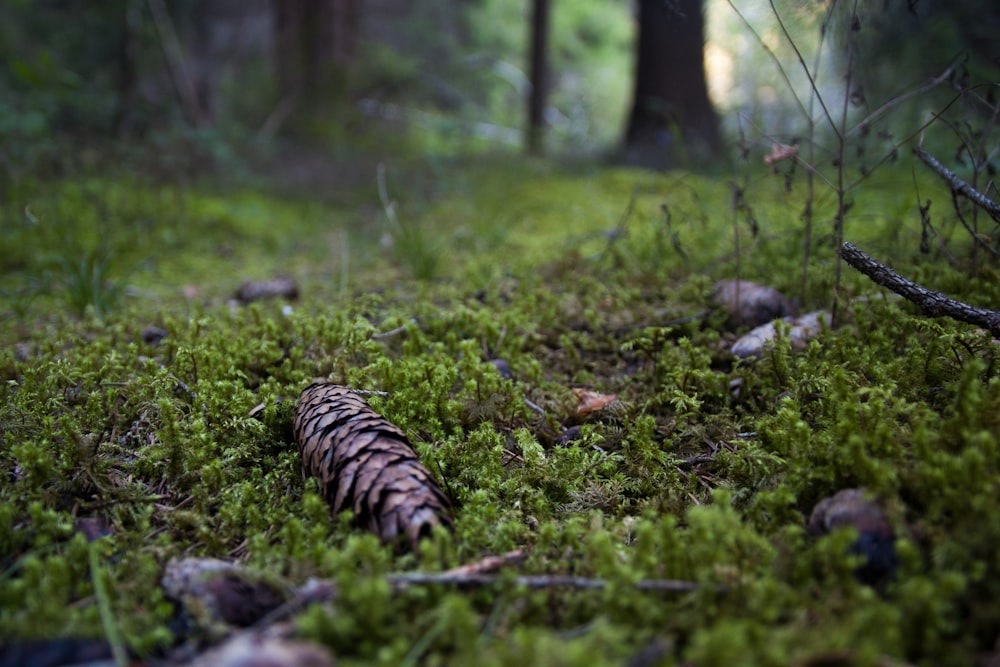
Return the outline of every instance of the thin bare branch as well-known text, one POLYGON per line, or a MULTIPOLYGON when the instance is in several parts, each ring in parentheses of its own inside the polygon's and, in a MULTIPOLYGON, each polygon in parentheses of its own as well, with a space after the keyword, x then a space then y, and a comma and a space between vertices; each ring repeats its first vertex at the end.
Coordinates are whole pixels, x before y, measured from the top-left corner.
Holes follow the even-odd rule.
MULTIPOLYGON (((561 588, 580 590, 603 590, 611 584, 607 579, 555 574, 547 575, 517 575, 512 577, 487 572, 515 562, 524 555, 519 550, 441 572, 415 572, 388 574, 385 579, 396 591, 413 586, 440 585, 476 588, 502 584, 538 590, 544 589, 561 588)), ((335 602, 338 596, 338 588, 335 582, 322 579, 310 579, 296 590, 291 599, 254 624, 255 629, 261 629, 288 618, 310 604, 335 602)), ((641 591, 664 593, 684 593, 705 590, 713 590, 718 593, 726 593, 730 588, 724 585, 708 585, 686 580, 660 579, 643 579, 635 582, 634 587, 641 591)))
POLYGON ((524 398, 524 403, 532 410, 541 416, 546 418, 546 413, 544 409, 537 405, 537 404, 526 398, 524 398))
POLYGON ((157 30, 169 73, 173 82, 180 102, 196 127, 203 127, 209 125, 209 118, 199 103, 196 89, 184 56, 183 49, 174 24, 163 0, 147 0, 149 10, 157 30))
POLYGON ((957 216, 962 225, 969 234, 975 244, 981 247, 994 256, 998 256, 998 250, 985 241, 982 235, 978 233, 966 218, 962 211, 958 199, 959 193, 955 190, 951 191, 953 207, 957 216))
POLYGON ((777 55, 766 44, 763 39, 748 20, 734 4, 732 0, 727 0, 729 5, 739 18, 747 29, 753 34, 757 42, 765 51, 775 63, 779 73, 785 81, 788 90, 803 114, 811 121, 812 120, 805 106, 795 93, 796 88, 792 84, 789 77, 777 55))
POLYGON ((985 196, 940 163, 936 158, 925 151, 919 145, 913 148, 914 154, 940 176, 944 179, 952 190, 964 196, 987 212, 995 222, 1000 223, 1000 204, 985 196))
MULTIPOLYGON (((962 99, 962 94, 957 94, 950 101, 939 110, 931 113, 930 118, 923 123, 913 131, 899 141, 893 143, 892 147, 873 165, 868 169, 869 173, 877 169, 892 158, 895 153, 902 147, 919 136, 923 141, 923 134, 928 127, 942 119, 945 112, 958 101, 962 99)), ((863 175, 852 182, 845 189, 849 191, 854 189, 868 178, 867 175, 863 175)))
POLYGON ((617 241, 625 236, 627 224, 631 217, 638 197, 641 191, 641 187, 638 183, 634 185, 627 205, 618 222, 614 230, 607 234, 607 242, 604 248, 597 257, 599 261, 604 259, 617 241))
MULTIPOLYGON (((799 295, 800 303, 806 303, 808 271, 810 261, 812 244, 812 230, 814 210, 816 171, 812 166, 816 164, 816 125, 813 119, 814 106, 818 95, 815 88, 809 98, 808 119, 807 155, 805 159, 810 167, 806 170, 807 192, 806 202, 800 217, 803 223, 803 252, 799 295)), ((832 18, 834 5, 831 3, 821 26, 819 42, 816 47, 812 73, 819 74, 822 56, 824 51, 828 25, 832 18)))
MULTIPOLYGON (((801 67, 809 81, 812 92, 818 101, 831 128, 837 136, 838 141, 842 142, 844 138, 842 132, 842 128, 838 126, 829 110, 827 108, 824 100, 819 90, 815 79, 814 74, 806 63, 794 40, 788 31, 777 9, 774 4, 773 0, 769 1, 773 14, 779 25, 785 38, 795 53, 801 67)), ((849 95, 845 94, 845 100, 849 95)))
MULTIPOLYGON (((844 237, 845 218, 850 205, 846 198, 845 179, 845 157, 847 120, 853 82, 854 64, 854 43, 852 38, 849 42, 847 48, 847 62, 845 82, 845 92, 841 112, 840 124, 838 129, 837 186, 836 192, 838 205, 835 220, 835 233, 837 248, 842 245, 844 237)), ((840 290, 842 271, 842 262, 838 260, 835 267, 833 298, 831 309, 831 326, 837 327, 839 323, 839 310, 840 290)), ((857 13, 858 2, 855 0, 851 12, 852 23, 858 22, 857 13)))
POLYGON ((411 318, 410 320, 399 326, 388 331, 370 334, 370 339, 378 340, 387 338, 406 332, 410 325, 417 325, 418 323, 415 318, 411 318))
POLYGON ((858 133, 863 128, 869 125, 885 113, 906 101, 946 82, 952 75, 954 71, 954 65, 947 68, 944 72, 921 86, 892 98, 884 103, 877 109, 860 121, 844 135, 848 138, 858 133))

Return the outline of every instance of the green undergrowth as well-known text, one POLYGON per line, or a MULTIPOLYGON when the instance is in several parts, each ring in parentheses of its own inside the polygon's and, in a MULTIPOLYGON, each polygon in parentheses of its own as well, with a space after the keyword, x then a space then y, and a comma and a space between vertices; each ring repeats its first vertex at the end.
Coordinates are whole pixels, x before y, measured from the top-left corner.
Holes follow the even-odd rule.
MULTIPOLYGON (((841 323, 796 353, 784 338, 758 362, 736 361, 725 351, 735 335, 708 300, 713 281, 738 275, 800 295, 803 193, 763 174, 745 189, 754 219, 732 212, 728 179, 530 163, 456 168, 437 189, 406 189, 407 170, 387 171, 397 224, 427 237, 424 251, 438 253, 433 274, 418 281, 375 189, 358 206, 282 199, 251 191, 185 190, 128 179, 30 185, 3 209, 0 440, 0 639, 76 635, 109 637, 109 621, 139 655, 151 655, 172 642, 172 606, 158 587, 162 566, 173 556, 231 557, 298 584, 313 576, 338 582, 336 604, 308 607, 295 618, 301 634, 331 646, 343 664, 619 665, 645 651, 660 655, 652 664, 967 664, 993 647, 998 634, 1000 362, 994 339, 968 325, 926 318, 845 269, 841 323), (303 481, 290 427, 295 397, 316 376, 372 392, 371 405, 404 430, 455 506, 455 531, 437 534, 419 555, 398 552, 328 512, 313 481, 303 481), (850 530, 814 539, 804 525, 816 501, 849 487, 865 487, 885 507, 898 538, 899 572, 882 591, 855 581, 850 530), (528 553, 519 572, 604 578, 602 590, 524 589, 513 581, 467 590, 422 585, 394 592, 384 578, 388 572, 442 570, 515 549, 528 553), (302 292, 298 302, 229 303, 242 280, 294 276, 302 292), (574 387, 618 396, 609 408, 591 417, 577 414, 574 387), (641 579, 679 579, 703 585, 693 593, 637 591, 641 579), (104 578, 112 619, 101 617, 92 577, 104 578), (154 325, 166 336, 144 342, 142 331, 154 325), (88 544, 85 525, 100 526, 100 537, 88 544), (513 377, 502 377, 493 360, 506 360, 513 377)), ((857 194, 845 237, 928 285, 987 308, 1000 304, 996 271, 919 255, 920 224, 906 178, 892 172, 857 194)), ((802 310, 829 306, 835 259, 826 222, 818 224, 802 310)), ((816 209, 832 216, 833 198, 820 195, 816 209)), ((953 256, 967 251, 956 236, 953 256)))

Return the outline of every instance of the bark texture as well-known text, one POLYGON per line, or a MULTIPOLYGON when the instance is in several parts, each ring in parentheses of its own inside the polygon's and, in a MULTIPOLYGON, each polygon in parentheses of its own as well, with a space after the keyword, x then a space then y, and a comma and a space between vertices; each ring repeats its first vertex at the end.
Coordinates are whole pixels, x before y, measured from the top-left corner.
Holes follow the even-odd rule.
POLYGON ((651 168, 668 168, 711 158, 721 146, 718 120, 708 95, 704 64, 704 20, 701 0, 640 0, 634 98, 625 139, 625 159, 628 163, 651 168))
POLYGON ((1000 312, 977 307, 952 299, 939 292, 928 289, 900 275, 889 267, 877 261, 850 243, 844 243, 839 252, 844 261, 868 277, 876 283, 891 290, 917 305, 925 315, 935 318, 945 316, 982 327, 987 330, 995 337, 1000 338, 1000 312))

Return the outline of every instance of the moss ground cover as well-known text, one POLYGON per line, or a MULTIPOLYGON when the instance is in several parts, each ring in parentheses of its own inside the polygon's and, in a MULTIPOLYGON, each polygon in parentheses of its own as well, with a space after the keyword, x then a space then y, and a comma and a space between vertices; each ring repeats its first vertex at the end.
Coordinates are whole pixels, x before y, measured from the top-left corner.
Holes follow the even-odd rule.
MULTIPOLYGON (((598 665, 655 655, 654 664, 967 664, 991 652, 1000 633, 998 591, 1000 384, 997 344, 987 334, 950 321, 927 320, 856 275, 845 273, 843 322, 795 354, 786 340, 755 362, 735 361, 725 350, 735 335, 709 303, 712 282, 737 275, 799 295, 802 193, 763 173, 744 188, 752 212, 732 212, 733 187, 723 178, 500 161, 439 167, 440 183, 415 188, 421 165, 387 168, 382 200, 375 189, 350 205, 241 190, 184 189, 119 177, 25 185, 8 199, 0 229, 0 393, 0 637, 107 636, 112 626, 138 656, 154 655, 174 640, 173 608, 159 588, 161 568, 174 555, 232 558, 297 584, 314 575, 339 583, 337 603, 308 607, 295 618, 301 635, 332 646, 342 664, 598 665), (315 376, 371 392, 372 407, 404 429, 455 505, 455 531, 438 534, 419 555, 397 552, 327 511, 313 481, 303 482, 290 425, 294 398, 315 376), (879 592, 854 580, 850 530, 813 539, 804 524, 816 501, 848 487, 865 487, 885 507, 896 533, 900 564, 896 578, 879 592), (606 578, 602 590, 416 587, 396 592, 384 581, 387 572, 442 570, 517 548, 528 553, 520 572, 606 578), (294 276, 303 294, 298 302, 228 303, 241 280, 294 276), (581 417, 573 388, 618 395, 612 409, 581 417), (693 593, 636 590, 640 579, 681 579, 703 585, 693 593), (162 341, 142 336, 150 325, 163 330, 162 341), (500 374, 494 359, 506 360, 512 377, 500 374)), ((1000 305, 1000 281, 988 265, 970 276, 960 263, 918 256, 920 228, 908 175, 886 170, 857 193, 845 236, 927 285, 986 308, 1000 305)), ((828 306, 835 254, 818 231, 802 309, 828 306)), ((835 202, 821 194, 816 209, 830 215, 835 202)))

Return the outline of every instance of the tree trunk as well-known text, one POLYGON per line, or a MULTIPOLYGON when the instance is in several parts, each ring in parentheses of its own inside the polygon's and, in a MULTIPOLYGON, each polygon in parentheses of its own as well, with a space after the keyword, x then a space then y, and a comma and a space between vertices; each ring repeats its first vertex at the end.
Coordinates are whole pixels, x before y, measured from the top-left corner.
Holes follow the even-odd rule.
POLYGON ((533 0, 531 32, 530 72, 531 86, 528 104, 528 118, 527 148, 530 153, 537 154, 542 152, 544 132, 544 114, 548 82, 547 68, 548 31, 550 11, 550 0, 533 0))
POLYGON ((191 74, 193 81, 197 103, 203 117, 208 124, 213 124, 215 120, 217 90, 218 84, 218 65, 213 48, 214 32, 217 28, 216 22, 224 19, 218 15, 222 9, 217 1, 203 0, 193 6, 191 20, 193 36, 192 47, 191 74))
POLYGON ((708 96, 704 65, 704 20, 701 0, 639 0, 639 34, 637 42, 634 99, 625 139, 625 161, 630 164, 662 169, 702 162, 714 157, 721 146, 717 117, 708 96))
POLYGON ((117 106, 114 119, 114 133, 122 139, 135 130, 134 123, 135 104, 138 86, 137 66, 141 9, 136 0, 126 0, 121 11, 121 38, 118 55, 117 106))
POLYGON ((331 97, 325 89, 334 80, 337 67, 347 66, 355 55, 356 35, 359 23, 359 0, 272 0, 272 11, 276 50, 275 57, 277 75, 280 88, 286 98, 303 98, 308 105, 331 97))

